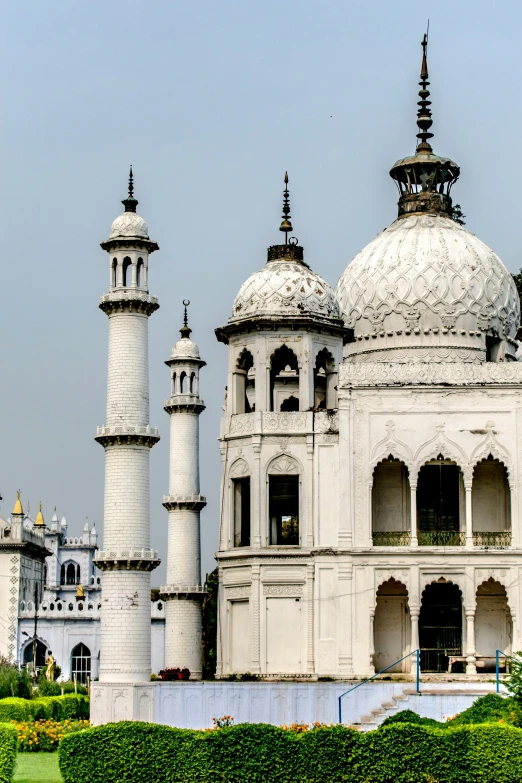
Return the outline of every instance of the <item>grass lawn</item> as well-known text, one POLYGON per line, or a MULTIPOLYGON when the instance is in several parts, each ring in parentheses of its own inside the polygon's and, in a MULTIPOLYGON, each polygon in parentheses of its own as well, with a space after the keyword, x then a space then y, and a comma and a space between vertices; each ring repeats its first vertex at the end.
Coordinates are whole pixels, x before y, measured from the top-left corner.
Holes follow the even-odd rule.
POLYGON ((18 754, 13 783, 62 783, 62 779, 58 765, 58 752, 50 753, 41 752, 35 753, 25 752, 18 754))

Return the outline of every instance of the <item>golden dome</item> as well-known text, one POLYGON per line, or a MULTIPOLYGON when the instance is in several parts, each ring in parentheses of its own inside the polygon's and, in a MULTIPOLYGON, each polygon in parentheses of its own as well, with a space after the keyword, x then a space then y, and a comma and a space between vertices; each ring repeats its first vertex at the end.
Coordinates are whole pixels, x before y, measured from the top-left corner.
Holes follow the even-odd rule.
POLYGON ((40 501, 39 507, 39 511, 36 517, 34 524, 34 526, 45 526, 45 523, 42 511, 42 504, 40 501))
POLYGON ((23 515, 23 510, 21 502, 21 492, 19 489, 17 492, 17 499, 14 506, 12 514, 15 515, 23 515))

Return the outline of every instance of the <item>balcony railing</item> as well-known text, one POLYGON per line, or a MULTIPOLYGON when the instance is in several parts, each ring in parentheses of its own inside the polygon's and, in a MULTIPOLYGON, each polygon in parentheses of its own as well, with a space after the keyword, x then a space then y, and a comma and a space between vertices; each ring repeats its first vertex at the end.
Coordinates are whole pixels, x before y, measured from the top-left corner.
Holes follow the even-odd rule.
POLYGON ((418 542, 419 546, 465 546, 466 540, 466 535, 464 531, 429 531, 431 532, 418 531, 418 542))
POLYGON ((385 532, 373 532, 372 537, 374 546, 409 546, 411 542, 411 536, 409 531, 389 531, 385 532))
POLYGON ((502 548, 511 546, 512 535, 510 531, 504 531, 500 532, 473 532, 473 542, 474 546, 478 546, 502 548))

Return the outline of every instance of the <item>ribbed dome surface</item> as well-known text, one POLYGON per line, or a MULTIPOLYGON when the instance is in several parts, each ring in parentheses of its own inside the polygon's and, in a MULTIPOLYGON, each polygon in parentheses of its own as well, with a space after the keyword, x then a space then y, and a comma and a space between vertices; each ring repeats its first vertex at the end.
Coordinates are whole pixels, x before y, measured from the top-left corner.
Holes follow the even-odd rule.
POLYGON ((445 215, 412 215, 397 220, 370 243, 351 261, 339 280, 337 294, 346 325, 354 329, 356 342, 350 346, 349 352, 364 361, 395 360, 389 352, 408 348, 403 357, 407 361, 414 357, 428 359, 459 361, 480 361, 485 359, 485 334, 504 341, 499 359, 513 354, 516 347, 514 340, 520 317, 520 303, 512 276, 495 253, 473 234, 445 215), (382 356, 375 355, 376 351, 384 352, 382 356), (419 354, 410 349, 419 349, 419 354))
POLYGON ((134 212, 126 211, 115 219, 112 224, 109 239, 115 239, 121 237, 138 237, 148 239, 148 226, 146 222, 141 216, 134 212))
POLYGON ((339 306, 333 290, 323 279, 302 263, 287 260, 270 261, 259 271, 251 275, 241 287, 233 305, 231 322, 255 316, 298 316, 309 315, 340 319, 339 306))

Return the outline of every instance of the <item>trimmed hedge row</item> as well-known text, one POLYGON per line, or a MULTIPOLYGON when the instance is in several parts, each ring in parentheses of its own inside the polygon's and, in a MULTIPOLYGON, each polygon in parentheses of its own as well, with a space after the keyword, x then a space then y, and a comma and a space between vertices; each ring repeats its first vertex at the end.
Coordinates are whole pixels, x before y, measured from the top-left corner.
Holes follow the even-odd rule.
POLYGON ((0 783, 11 783, 12 778, 14 771, 16 760, 18 741, 18 736, 16 728, 12 725, 7 723, 0 723, 0 783))
POLYGON ((49 720, 62 721, 68 719, 89 719, 89 699, 84 695, 68 694, 63 696, 47 697, 41 697, 33 699, 26 699, 15 697, 0 699, 0 722, 19 721, 49 720))
POLYGON ((142 723, 123 722, 85 730, 65 737, 59 746, 59 762, 64 783, 198 783, 344 783, 470 783, 519 783, 522 778, 522 729, 498 724, 470 725, 444 729, 398 723, 363 734, 342 726, 322 728, 300 733, 262 724, 245 724, 213 731, 200 732, 142 723))
POLYGON ((476 700, 470 707, 446 722, 440 722, 429 718, 425 718, 410 710, 403 710, 386 718, 380 726, 384 726, 399 722, 442 728, 453 727, 460 725, 502 722, 511 725, 522 727, 522 707, 516 699, 495 694, 488 694, 476 700))

